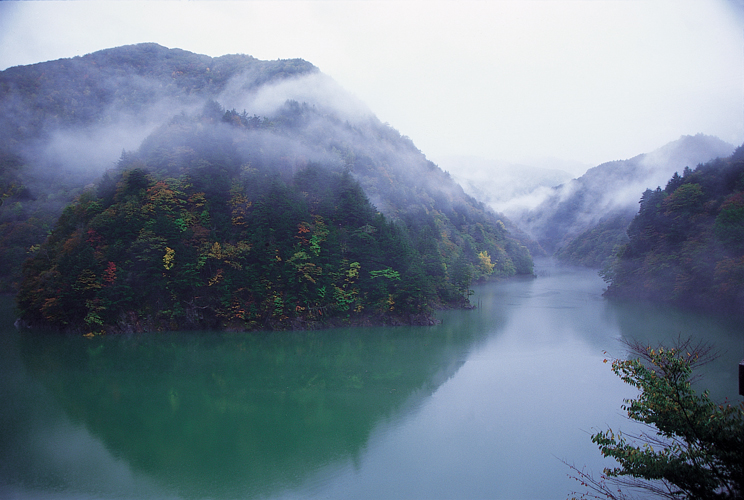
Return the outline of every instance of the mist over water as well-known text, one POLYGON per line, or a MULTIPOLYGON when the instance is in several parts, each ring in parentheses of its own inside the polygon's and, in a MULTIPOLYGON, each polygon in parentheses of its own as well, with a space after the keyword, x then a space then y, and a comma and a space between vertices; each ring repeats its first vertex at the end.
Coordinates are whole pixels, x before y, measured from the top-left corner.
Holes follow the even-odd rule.
MULTIPOLYGON (((629 430, 619 405, 634 393, 611 373, 606 358, 625 356, 624 338, 654 343, 703 334, 723 356, 705 369, 702 384, 718 399, 736 400, 736 365, 744 354, 741 321, 635 304, 608 303, 601 297, 604 285, 593 270, 560 268, 547 261, 538 263, 536 276, 475 287, 475 311, 443 311, 435 327, 347 329, 312 332, 243 333, 183 332, 88 339, 14 331, 8 305, 0 336, 0 496, 16 498, 561 498, 577 487, 562 460, 599 471, 605 466, 588 435, 607 426, 629 430)), ((463 192, 404 136, 378 120, 365 105, 302 60, 294 74, 266 80, 259 69, 238 73, 212 94, 186 90, 176 96, 161 93, 155 80, 134 78, 128 95, 101 111, 95 121, 64 126, 54 117, 38 125, 38 136, 18 150, 26 155, 30 200, 47 190, 51 203, 60 203, 114 165, 123 150, 155 148, 180 117, 198 131, 210 122, 208 143, 234 149, 237 168, 249 170, 260 163, 278 165, 288 178, 311 162, 351 171, 380 212, 424 212, 401 195, 400 207, 386 199, 402 186, 416 186, 449 204, 464 200, 463 192), (240 131, 223 121, 223 108, 283 123, 281 132, 249 127, 240 131), (386 184, 377 180, 381 165, 398 174, 386 184), (216 100, 217 116, 206 116, 210 96, 216 100), (129 109, 122 103, 136 96, 138 105, 129 109)), ((550 210, 596 187, 596 196, 578 206, 576 221, 566 235, 596 221, 604 212, 631 207, 632 213, 643 188, 665 183, 671 172, 710 158, 695 151, 662 150, 616 164, 615 177, 586 174, 582 185, 557 168, 504 170, 496 183, 479 182, 494 176, 493 164, 471 171, 471 190, 500 211, 512 207, 527 229, 555 228, 550 210), (547 199, 554 205, 530 221, 525 213, 547 199)), ((185 139, 172 164, 194 157, 196 147, 185 139)), ((112 90, 123 82, 111 79, 112 90)))
POLYGON ((627 355, 621 339, 635 338, 653 344, 703 332, 723 355, 705 370, 701 386, 712 389, 713 397, 736 401, 736 366, 744 351, 741 321, 635 305, 608 303, 601 296, 604 285, 592 270, 555 267, 548 261, 538 262, 537 277, 478 286, 473 297, 477 310, 440 312, 440 326, 242 334, 182 333, 89 339, 14 332, 8 308, 3 329, 0 428, 0 495, 18 498, 563 498, 578 487, 562 460, 597 471, 606 465, 588 435, 607 426, 629 432, 633 427, 623 416, 619 405, 635 392, 613 375, 603 359, 627 355))

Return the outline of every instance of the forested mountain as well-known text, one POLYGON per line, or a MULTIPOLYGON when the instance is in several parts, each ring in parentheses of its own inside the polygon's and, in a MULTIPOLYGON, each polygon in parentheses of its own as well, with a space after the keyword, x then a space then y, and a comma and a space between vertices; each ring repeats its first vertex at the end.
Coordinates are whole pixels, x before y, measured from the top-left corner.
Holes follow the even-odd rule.
POLYGON ((664 189, 646 190, 642 195, 639 212, 633 219, 628 229, 629 242, 621 248, 612 264, 604 272, 604 278, 609 284, 606 296, 676 304, 711 310, 741 313, 744 309, 744 146, 739 146, 732 156, 703 164, 694 169, 686 168, 681 176, 675 173, 664 189))
MULTIPOLYGON (((81 58, 32 66, 29 70, 40 76, 67 68, 97 68, 83 79, 106 75, 90 88, 113 88, 113 94, 100 91, 99 107, 70 98, 57 114, 38 111, 39 102, 56 95, 51 86, 21 87, 16 81, 32 81, 20 67, 3 76, 5 101, 25 102, 26 109, 40 113, 32 132, 20 125, 3 147, 6 153, 3 214, 5 227, 25 226, 46 231, 51 228, 49 199, 79 198, 65 210, 43 245, 38 231, 26 240, 6 238, 4 251, 32 246, 33 257, 26 265, 18 300, 24 319, 30 323, 93 332, 119 328, 305 328, 340 322, 428 322, 433 307, 464 303, 471 280, 532 272, 532 260, 527 249, 509 234, 508 223, 469 196, 443 171, 427 160, 411 141, 380 120, 305 61, 262 62, 243 55, 212 59, 149 44, 112 49, 81 58), (54 166, 45 153, 61 132, 68 138, 97 137, 100 123, 112 123, 107 139, 120 146, 116 166, 91 164, 80 177, 66 179, 67 192, 53 192, 33 182, 34 175, 54 166), (150 132, 134 146, 115 142, 129 130, 150 132), (157 110, 130 126, 138 110, 157 110), (123 89, 145 89, 137 100, 123 89), (32 208, 48 216, 35 221, 32 208), (99 179, 84 187, 95 173, 99 179)), ((77 141, 64 142, 72 150, 58 170, 74 171, 77 141)))
POLYGON ((316 67, 302 60, 261 61, 247 55, 230 55, 214 58, 152 44, 142 44, 105 50, 79 57, 10 68, 0 73, 0 291, 15 291, 20 275, 20 265, 32 245, 41 243, 66 205, 79 195, 84 186, 94 181, 107 169, 115 165, 123 149, 134 149, 157 127, 179 113, 198 111, 209 98, 222 93, 242 91, 244 95, 254 95, 260 87, 295 76, 320 74, 316 67))
POLYGON ((628 241, 624 231, 638 210, 638 199, 645 189, 665 184, 675 171, 680 171, 687 166, 694 166, 713 159, 730 155, 735 147, 715 137, 700 134, 693 136, 685 136, 650 153, 642 154, 627 160, 608 162, 588 170, 584 175, 565 184, 555 187, 547 198, 534 209, 506 213, 550 254, 555 254, 561 261, 600 268, 609 260, 617 246, 628 241))

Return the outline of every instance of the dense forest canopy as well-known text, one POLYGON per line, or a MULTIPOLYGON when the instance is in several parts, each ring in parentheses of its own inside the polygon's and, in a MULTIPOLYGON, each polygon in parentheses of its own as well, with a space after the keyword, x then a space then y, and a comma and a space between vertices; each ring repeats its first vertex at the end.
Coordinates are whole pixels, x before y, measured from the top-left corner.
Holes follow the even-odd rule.
MULTIPOLYGON (((311 327, 341 322, 428 323, 435 307, 467 304, 468 287, 473 280, 532 273, 532 258, 509 222, 466 195, 448 175, 424 157, 411 141, 358 106, 335 106, 322 92, 339 92, 304 61, 259 62, 245 55, 214 59, 150 45, 113 49, 89 56, 123 80, 127 70, 156 79, 173 79, 167 100, 154 107, 168 115, 134 148, 125 149, 115 166, 94 182, 77 183, 66 197, 77 196, 54 223, 55 211, 38 202, 40 195, 24 195, 25 181, 49 164, 23 152, 33 143, 21 140, 9 145, 3 211, 11 204, 17 212, 3 227, 28 226, 37 230, 25 240, 8 238, 5 251, 15 250, 17 259, 30 246, 33 254, 24 267, 18 302, 24 319, 31 324, 95 333, 109 329, 234 328, 238 329, 311 327), (272 107, 265 103, 278 93, 293 91, 314 98, 310 102, 287 99, 272 107), (264 113, 224 108, 220 100, 253 104, 264 113), (25 205, 38 208, 47 217, 40 224, 25 205), (190 61, 176 70, 172 59, 190 61), (195 110, 193 103, 212 94, 195 110), (303 85, 312 83, 312 93, 304 92, 303 85), (45 242, 38 236, 50 232, 45 242), (162 103, 180 103, 169 108, 162 103)), ((53 136, 54 123, 42 115, 35 134, 40 142, 53 136)), ((132 112, 139 108, 118 97, 98 104, 104 108, 114 102, 132 112)), ((68 63, 52 62, 49 71, 68 63)), ((96 121, 90 111, 85 126, 96 121)))
POLYGON ((628 228, 629 242, 620 248, 614 261, 602 272, 609 285, 606 295, 610 297, 629 298, 740 313, 744 310, 744 146, 740 146, 730 157, 719 159, 700 165, 696 169, 685 168, 681 176, 676 172, 663 189, 646 190, 641 197, 639 211, 628 228))
POLYGON ((214 58, 148 43, 104 50, 79 57, 10 68, 0 73, 0 292, 15 291, 20 279, 20 268, 30 246, 41 243, 53 226, 62 209, 116 162, 123 149, 135 149, 156 128, 180 113, 198 111, 207 99, 228 91, 250 95, 262 87, 294 77, 319 74, 317 68, 303 60, 261 61, 246 55, 230 55, 214 58))

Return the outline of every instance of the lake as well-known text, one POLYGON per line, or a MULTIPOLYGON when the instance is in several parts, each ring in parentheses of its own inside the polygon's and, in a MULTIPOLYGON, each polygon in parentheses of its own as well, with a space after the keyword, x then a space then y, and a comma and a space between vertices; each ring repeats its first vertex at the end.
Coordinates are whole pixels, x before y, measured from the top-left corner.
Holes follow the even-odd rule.
POLYGON ((615 376, 603 359, 627 355, 622 338, 655 343, 693 336, 711 341, 722 356, 704 368, 701 384, 716 398, 738 402, 738 363, 744 356, 744 325, 741 321, 646 305, 609 303, 601 297, 604 284, 593 270, 559 267, 541 260, 536 277, 475 286, 475 310, 440 312, 441 324, 433 327, 361 328, 306 332, 149 334, 88 339, 14 330, 11 299, 3 297, 0 341, 0 498, 87 499, 129 498, 392 499, 562 499, 578 488, 563 460, 598 472, 607 465, 589 435, 608 426, 626 431, 634 428, 621 412, 622 400, 635 394, 615 376))

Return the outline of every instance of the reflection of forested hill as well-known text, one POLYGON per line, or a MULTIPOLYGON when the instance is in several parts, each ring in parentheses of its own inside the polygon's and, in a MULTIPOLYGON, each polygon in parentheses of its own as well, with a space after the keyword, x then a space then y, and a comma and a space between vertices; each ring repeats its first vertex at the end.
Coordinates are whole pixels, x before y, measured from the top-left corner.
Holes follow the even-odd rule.
POLYGON ((667 183, 664 189, 646 190, 641 197, 640 210, 628 228, 629 242, 621 248, 605 276, 609 284, 607 296, 629 298, 741 313, 744 309, 744 147, 739 147, 730 157, 709 162, 694 169, 685 168, 682 176, 675 174, 667 183))
POLYGON ((681 171, 686 166, 694 166, 712 159, 729 155, 735 148, 715 137, 700 135, 685 136, 651 153, 639 155, 628 160, 609 162, 588 170, 583 176, 553 189, 553 193, 537 208, 518 214, 511 214, 516 222, 541 244, 545 250, 566 262, 601 267, 610 257, 615 247, 626 241, 625 228, 637 211, 640 194, 646 189, 662 185, 676 171, 681 171))
POLYGON ((261 498, 306 481, 313 472, 360 457, 375 426, 415 408, 456 372, 475 339, 467 328, 458 328, 455 324, 419 332, 409 329, 364 329, 272 334, 166 334, 125 337, 111 336, 93 339, 22 335, 23 360, 30 374, 45 385, 72 421, 84 425, 112 454, 163 487, 190 498, 261 498))
POLYGON ((509 224, 469 196, 406 138, 380 120, 305 61, 261 62, 243 55, 213 59, 148 44, 114 49, 79 58, 15 69, 5 75, 6 99, 39 115, 26 128, 9 119, 12 139, 6 142, 8 181, 2 215, 7 230, 3 251, 14 257, 6 272, 12 276, 30 243, 41 243, 40 232, 51 228, 49 199, 63 200, 82 192, 82 184, 110 168, 88 152, 93 137, 110 148, 118 148, 118 164, 65 212, 45 245, 33 247, 34 261, 27 268, 20 305, 30 322, 95 332, 115 325, 159 329, 227 326, 245 328, 304 326, 335 315, 397 316, 396 321, 419 322, 436 306, 461 302, 472 279, 532 272, 531 255, 508 231, 509 224), (86 174, 66 182, 73 190, 55 194, 32 178, 53 168, 52 157, 65 169, 81 168, 86 174), (68 77, 57 92, 45 75, 63 71, 68 77), (132 145, 122 154, 124 131, 130 131, 132 145), (41 105, 46 98, 58 103, 53 112, 41 105))

